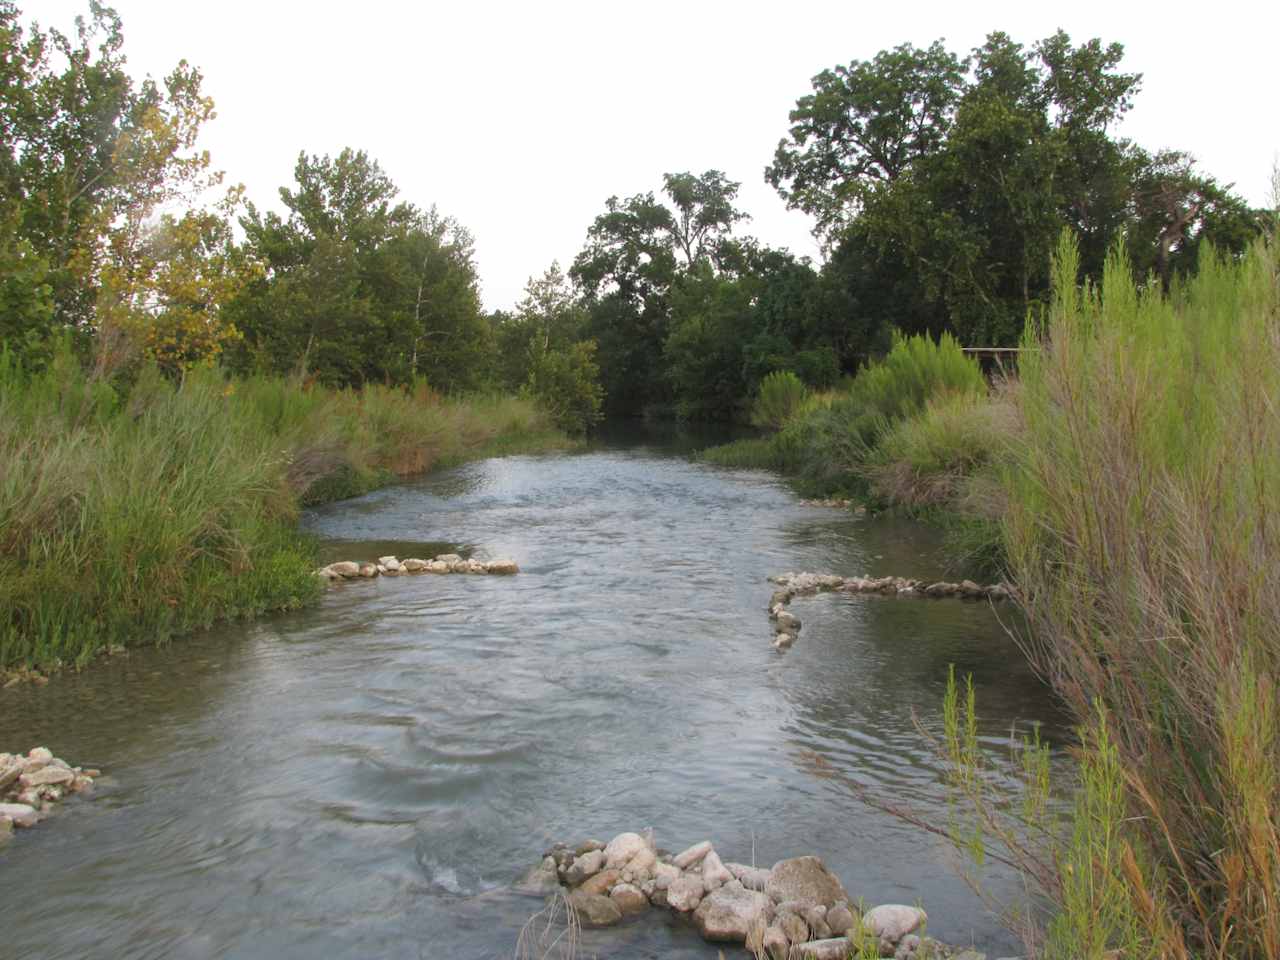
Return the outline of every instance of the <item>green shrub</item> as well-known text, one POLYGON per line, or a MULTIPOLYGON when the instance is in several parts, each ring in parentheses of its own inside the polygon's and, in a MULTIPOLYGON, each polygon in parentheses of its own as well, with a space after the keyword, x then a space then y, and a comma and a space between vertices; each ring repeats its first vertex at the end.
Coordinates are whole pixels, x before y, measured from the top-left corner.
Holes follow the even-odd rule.
POLYGON ((798 376, 790 371, 777 371, 767 375, 761 382, 758 394, 751 408, 751 423, 759 427, 774 429, 781 429, 801 407, 808 395, 808 390, 798 376))
POLYGON ((600 373, 596 358, 596 341, 578 341, 563 349, 550 350, 532 360, 526 393, 546 409, 557 426, 569 434, 582 435, 602 419, 604 392, 600 384, 600 373))

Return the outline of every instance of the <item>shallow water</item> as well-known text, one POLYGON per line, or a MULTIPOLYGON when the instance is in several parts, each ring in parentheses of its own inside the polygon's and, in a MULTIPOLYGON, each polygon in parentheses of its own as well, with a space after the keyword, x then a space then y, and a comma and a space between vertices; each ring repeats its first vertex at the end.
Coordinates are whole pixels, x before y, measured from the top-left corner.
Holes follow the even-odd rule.
MULTIPOLYGON (((518 577, 415 576, 340 584, 313 608, 101 662, 81 675, 0 693, 0 749, 46 745, 71 762, 102 767, 107 774, 91 801, 75 800, 0 850, 0 955, 19 957, 510 957, 520 925, 539 904, 505 889, 552 844, 650 827, 667 849, 711 837, 724 858, 762 863, 805 853, 821 854, 856 899, 924 903, 933 936, 1011 953, 1015 947, 957 875, 945 845, 857 801, 851 783, 946 818, 938 765, 912 723, 913 712, 936 729, 948 663, 975 675, 985 732, 995 750, 1013 722, 1044 721, 1060 742, 1054 708, 987 604, 828 595, 792 603, 805 628, 790 652, 770 648, 767 575, 790 570, 930 576, 942 574, 939 539, 927 527, 802 506, 777 478, 689 462, 673 439, 627 437, 582 453, 482 461, 307 514, 330 559, 427 555, 447 549, 519 561, 518 577)), ((587 953, 610 957, 716 957, 686 925, 657 912, 586 938, 587 953)), ((1016 895, 1016 881, 990 871, 993 892, 1016 895)))

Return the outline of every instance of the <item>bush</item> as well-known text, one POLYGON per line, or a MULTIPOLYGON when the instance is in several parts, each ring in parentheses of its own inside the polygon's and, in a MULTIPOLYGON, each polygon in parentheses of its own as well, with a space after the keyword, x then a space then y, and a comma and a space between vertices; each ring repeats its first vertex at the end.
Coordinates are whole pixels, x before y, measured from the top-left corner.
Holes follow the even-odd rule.
POLYGON ((578 341, 563 349, 552 349, 532 360, 526 393, 545 409, 559 428, 573 435, 581 435, 601 420, 604 396, 596 354, 596 341, 578 341))
POLYGON ((777 430, 782 428, 800 408, 809 393, 805 385, 792 371, 778 371, 769 374, 762 380, 758 394, 752 406, 750 419, 753 425, 777 430))

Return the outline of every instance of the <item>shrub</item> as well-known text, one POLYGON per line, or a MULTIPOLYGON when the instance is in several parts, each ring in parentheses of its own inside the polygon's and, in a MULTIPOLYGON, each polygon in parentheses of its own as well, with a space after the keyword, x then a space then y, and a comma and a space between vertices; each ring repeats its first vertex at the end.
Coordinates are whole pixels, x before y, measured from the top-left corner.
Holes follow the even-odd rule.
POLYGON ((752 406, 750 419, 753 425, 777 430, 782 428, 801 407, 808 394, 807 388, 797 375, 789 371, 777 371, 767 375, 761 382, 758 394, 752 406))
POLYGON ((550 350, 532 360, 526 393, 549 412, 556 425, 569 434, 581 435, 601 420, 604 396, 596 354, 596 341, 578 341, 563 349, 550 350))

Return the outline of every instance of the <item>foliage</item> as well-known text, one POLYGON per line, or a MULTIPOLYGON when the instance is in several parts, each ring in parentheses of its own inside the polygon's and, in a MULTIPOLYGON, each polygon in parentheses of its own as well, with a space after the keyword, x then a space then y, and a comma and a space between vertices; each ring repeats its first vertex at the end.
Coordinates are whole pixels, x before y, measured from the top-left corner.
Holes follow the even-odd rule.
POLYGON ((209 157, 194 147, 200 128, 213 114, 213 102, 201 93, 201 73, 182 61, 160 84, 149 79, 136 86, 125 71, 120 20, 111 9, 91 0, 89 19, 78 18, 75 36, 22 25, 14 3, 0 3, 0 168, 0 258, 18 269, 4 280, 6 340, 16 346, 35 346, 57 329, 97 332, 100 370, 107 373, 137 350, 136 338, 115 325, 120 298, 147 297, 144 267, 149 223, 161 206, 189 199, 220 179, 209 171, 209 157))
POLYGON ((306 389, 278 378, 227 380, 219 371, 196 366, 177 384, 145 365, 128 389, 87 376, 64 338, 42 371, 26 369, 11 350, 0 351, 0 667, 82 662, 106 646, 157 642, 221 619, 294 606, 316 594, 313 550, 293 526, 298 504, 360 492, 393 478, 491 451, 560 443, 546 417, 524 401, 484 399, 448 402, 423 387, 414 393, 374 386, 362 392, 306 389))
POLYGON ((779 371, 770 374, 761 381, 759 392, 752 406, 751 420, 754 425, 776 430, 782 428, 799 410, 807 397, 808 391, 804 383, 792 371, 779 371))
POLYGON ((594 341, 580 341, 550 350, 536 356, 530 368, 527 391, 550 416, 553 422, 567 433, 581 435, 602 419, 603 391, 599 384, 599 368, 595 361, 596 345, 594 341))
POLYGON ((831 273, 841 279, 854 316, 867 315, 911 333, 949 331, 972 345, 1016 344, 1028 312, 1043 308, 1049 297, 1049 258, 1056 236, 1065 225, 1079 235, 1085 274, 1098 277, 1107 247, 1126 233, 1136 268, 1157 271, 1167 285, 1174 273, 1194 265, 1197 247, 1207 238, 1238 256, 1261 228, 1258 214, 1216 182, 1193 171, 1186 155, 1173 150, 1152 156, 1133 144, 1113 139, 1108 132, 1131 106, 1141 77, 1121 71, 1123 47, 1094 39, 1077 46, 1061 31, 1027 49, 997 31, 963 60, 936 43, 924 50, 908 45, 820 73, 792 113, 789 137, 782 141, 765 176, 790 204, 817 217, 820 235, 834 252, 831 273))
MULTIPOLYGON (((1101 711, 1121 777, 1123 821, 1111 843, 1091 842, 1061 879, 1068 916, 1049 931, 1059 955, 1070 955, 1066 943, 1084 935, 1093 957, 1118 948, 1127 956, 1269 958, 1280 956, 1280 916, 1272 901, 1280 879, 1280 796, 1275 773, 1280 757, 1280 717, 1275 710, 1280 653, 1277 568, 1280 446, 1273 405, 1280 381, 1275 325, 1280 313, 1280 267, 1276 246, 1257 242, 1240 262, 1202 249, 1197 274, 1166 297, 1158 284, 1136 284, 1120 250, 1113 251, 1100 286, 1077 287, 1079 250, 1068 236, 1057 249, 1054 304, 1043 329, 1030 331, 1022 372, 1026 436, 1006 477, 1008 554, 1031 620, 1029 653, 1083 723, 1101 711)), ((1105 762, 1103 743, 1086 744, 1086 764, 1105 762)))
POLYGON ((295 168, 296 188, 280 190, 289 217, 260 212, 252 203, 241 221, 250 255, 266 264, 268 272, 233 304, 233 317, 245 340, 233 364, 237 370, 300 374, 332 386, 384 382, 404 385, 423 375, 441 390, 474 389, 485 381, 490 359, 490 328, 481 314, 471 235, 454 220, 394 199, 399 192, 377 163, 364 152, 345 149, 337 157, 300 155, 295 168))

